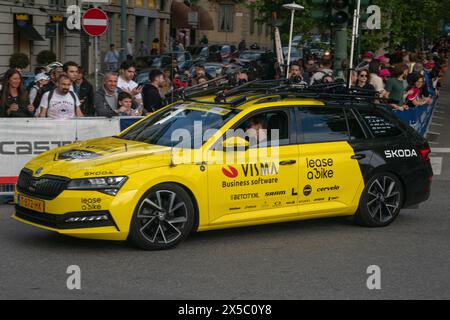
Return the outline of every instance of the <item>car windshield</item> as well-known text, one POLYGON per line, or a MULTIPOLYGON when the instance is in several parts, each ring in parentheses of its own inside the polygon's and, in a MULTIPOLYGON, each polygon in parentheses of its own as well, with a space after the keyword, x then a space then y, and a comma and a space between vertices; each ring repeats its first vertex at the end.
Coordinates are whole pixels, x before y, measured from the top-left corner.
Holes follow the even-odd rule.
POLYGON ((176 104, 146 119, 122 134, 118 137, 123 139, 142 142, 154 145, 168 146, 198 149, 218 130, 228 121, 241 111, 240 110, 211 105, 207 105, 191 103, 185 104, 176 104))
POLYGON ((245 52, 240 55, 240 59, 251 60, 256 60, 260 59, 262 55, 261 53, 249 52, 245 52))
POLYGON ((231 47, 229 46, 223 46, 220 51, 221 54, 224 55, 229 54, 231 51, 231 47))

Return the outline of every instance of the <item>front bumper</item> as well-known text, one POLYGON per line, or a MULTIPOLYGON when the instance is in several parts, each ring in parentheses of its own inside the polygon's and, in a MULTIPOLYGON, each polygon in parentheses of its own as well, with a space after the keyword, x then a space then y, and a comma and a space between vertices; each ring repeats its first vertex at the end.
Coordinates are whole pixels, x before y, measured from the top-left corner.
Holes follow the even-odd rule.
POLYGON ((135 200, 136 191, 127 191, 121 192, 115 197, 94 191, 81 191, 65 190, 54 199, 48 200, 33 196, 32 194, 25 194, 18 192, 15 197, 16 206, 13 218, 21 222, 41 228, 57 232, 61 234, 82 238, 108 240, 126 240, 128 236, 129 228, 134 209, 136 205, 135 200), (31 198, 44 202, 44 213, 39 212, 23 206, 18 205, 18 196, 31 198))
POLYGON ((62 215, 46 213, 42 213, 15 205, 15 215, 16 217, 29 222, 58 230, 79 229, 87 228, 110 227, 115 227, 119 231, 120 231, 112 217, 109 211, 76 212, 68 213, 62 215))

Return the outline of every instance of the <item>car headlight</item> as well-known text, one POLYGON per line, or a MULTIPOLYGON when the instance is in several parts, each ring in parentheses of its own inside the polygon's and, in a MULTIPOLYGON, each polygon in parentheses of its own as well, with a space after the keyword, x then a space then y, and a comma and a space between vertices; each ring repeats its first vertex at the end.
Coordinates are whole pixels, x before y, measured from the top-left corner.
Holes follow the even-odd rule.
POLYGON ((115 196, 119 191, 126 181, 128 177, 101 177, 97 178, 75 179, 70 182, 67 187, 68 190, 93 190, 105 193, 111 195, 115 196))

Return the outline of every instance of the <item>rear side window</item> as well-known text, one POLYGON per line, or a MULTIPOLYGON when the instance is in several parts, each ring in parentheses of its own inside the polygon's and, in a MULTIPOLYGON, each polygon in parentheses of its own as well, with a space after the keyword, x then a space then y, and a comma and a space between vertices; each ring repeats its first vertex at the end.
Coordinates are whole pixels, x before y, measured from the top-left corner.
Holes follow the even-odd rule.
POLYGON ((343 108, 333 108, 319 107, 305 108, 299 108, 301 120, 301 125, 303 133, 304 142, 308 143, 317 142, 327 142, 347 140, 350 138, 345 115, 343 108))
POLYGON ((363 110, 359 109, 358 111, 360 114, 363 120, 369 129, 376 138, 389 137, 399 136, 402 132, 388 117, 384 115, 380 112, 374 109, 372 110, 363 110))

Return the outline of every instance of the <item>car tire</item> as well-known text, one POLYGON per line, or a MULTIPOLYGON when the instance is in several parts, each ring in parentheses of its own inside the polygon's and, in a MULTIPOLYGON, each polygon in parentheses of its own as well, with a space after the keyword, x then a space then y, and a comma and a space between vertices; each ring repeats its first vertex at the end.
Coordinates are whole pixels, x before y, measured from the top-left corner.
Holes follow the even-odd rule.
POLYGON ((402 184, 398 177, 391 173, 386 172, 382 173, 379 173, 371 177, 364 188, 360 201, 359 207, 355 217, 356 222, 360 225, 368 227, 383 227, 392 223, 398 217, 404 198, 404 192, 402 184))
POLYGON ((181 187, 175 184, 169 183, 163 183, 152 188, 144 194, 136 207, 131 223, 129 236, 128 238, 131 243, 144 250, 164 250, 174 248, 186 238, 192 231, 195 221, 195 208, 192 200, 189 194, 181 187))

